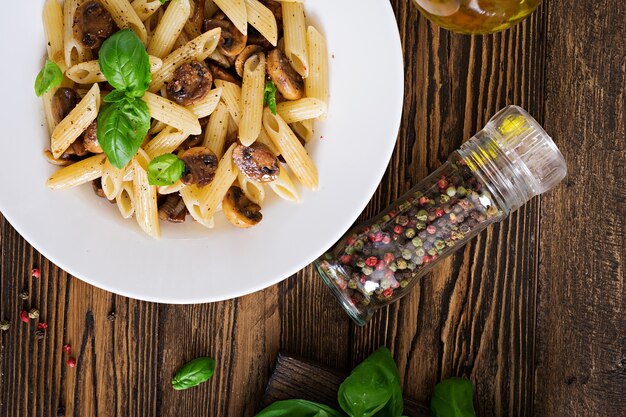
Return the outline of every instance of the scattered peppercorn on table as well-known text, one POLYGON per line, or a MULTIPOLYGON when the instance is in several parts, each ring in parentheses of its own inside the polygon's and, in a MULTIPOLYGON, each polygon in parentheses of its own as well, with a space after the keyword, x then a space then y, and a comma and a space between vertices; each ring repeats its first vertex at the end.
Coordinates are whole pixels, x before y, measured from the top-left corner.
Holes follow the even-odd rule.
POLYGON ((426 404, 437 381, 449 376, 467 376, 474 384, 478 416, 626 416, 624 337, 626 330, 624 278, 625 207, 624 180, 626 164, 623 45, 626 34, 626 3, 604 0, 593 2, 546 1, 528 20, 508 31, 491 36, 469 37, 442 31, 420 16, 410 0, 392 0, 403 41, 407 83, 405 107, 399 142, 387 172, 365 215, 374 215, 445 161, 446 156, 474 133, 499 109, 510 103, 525 107, 551 134, 568 163, 569 175, 560 187, 521 208, 503 223, 492 227, 431 272, 405 299, 377 312, 365 328, 354 325, 310 266, 280 284, 248 296, 214 304, 179 306, 146 303, 110 294, 70 277, 31 248, 3 218, 0 224, 0 413, 3 417, 50 416, 121 416, 125 417, 252 416, 258 411, 278 352, 289 352, 346 372, 383 344, 389 347, 399 368, 404 395, 426 404), (171 379, 180 367, 201 355, 215 358, 215 373, 208 382, 183 392, 172 389, 171 379))

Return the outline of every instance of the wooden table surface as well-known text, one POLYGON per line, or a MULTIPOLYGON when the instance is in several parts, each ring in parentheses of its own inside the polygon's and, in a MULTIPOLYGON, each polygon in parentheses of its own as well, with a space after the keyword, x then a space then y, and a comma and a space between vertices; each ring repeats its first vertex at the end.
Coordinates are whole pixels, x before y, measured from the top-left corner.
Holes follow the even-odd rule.
MULTIPOLYGON (((364 329, 354 326, 310 267, 264 291, 226 302, 188 306, 162 305, 131 300, 94 288, 63 272, 30 247, 4 219, 0 224, 0 315, 12 322, 11 330, 0 335, 0 416, 56 416, 58 407, 64 407, 66 416, 177 416, 252 416, 258 409, 278 352, 287 351, 346 372, 380 345, 389 346, 398 362, 406 395, 427 404, 437 380, 453 375, 470 377, 475 384, 478 416, 626 416, 626 307, 624 277, 626 227, 625 168, 626 2, 613 0, 581 1, 548 0, 522 25, 494 36, 472 37, 451 34, 428 23, 408 0, 392 0, 403 42, 407 82, 404 114, 399 141, 389 168, 364 217, 377 212, 445 161, 447 155, 473 134, 501 107, 513 103, 527 108, 552 135, 568 161, 569 175, 559 188, 527 204, 505 222, 489 229, 455 256, 443 262, 410 296, 379 313, 364 329), (173 392, 168 381, 180 365, 201 354, 217 358, 217 372, 210 382, 194 390, 173 392), (49 326, 44 339, 38 341, 34 326, 19 322, 19 310, 36 306, 49 326), (79 364, 73 369, 67 368, 61 346, 70 341, 79 364), (41 267, 42 279, 30 278, 31 267, 41 267), (24 303, 17 295, 26 288, 31 295, 24 303), (115 321, 106 319, 115 310, 115 321)), ((384 63, 374 62, 381 70, 381 80, 372 80, 372 85, 384 85, 384 63)))

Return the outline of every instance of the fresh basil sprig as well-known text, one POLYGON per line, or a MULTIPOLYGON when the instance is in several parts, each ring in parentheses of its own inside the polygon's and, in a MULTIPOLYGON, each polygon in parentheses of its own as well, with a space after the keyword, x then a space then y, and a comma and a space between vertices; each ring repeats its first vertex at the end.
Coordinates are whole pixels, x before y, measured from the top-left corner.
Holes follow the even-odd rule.
POLYGON ((151 80, 149 58, 144 45, 134 32, 128 28, 114 34, 103 43, 99 51, 99 56, 98 60, 101 71, 107 80, 115 89, 104 97, 104 104, 98 116, 97 131, 98 141, 111 164, 121 170, 134 156, 141 145, 150 127, 150 114, 146 103, 141 99, 147 90, 151 80))
POLYGON ((430 406, 431 417, 477 417, 473 405, 473 387, 471 382, 466 379, 453 377, 443 381, 436 385, 430 406))
POLYGON ((174 184, 182 175, 185 169, 185 165, 183 161, 179 159, 176 155, 170 153, 161 155, 153 159, 150 162, 147 168, 148 180, 151 185, 165 186, 174 184))
POLYGON ((349 377, 344 380, 339 389, 338 400, 342 409, 351 417, 370 417, 374 416, 397 417, 401 416, 404 408, 398 370, 389 350, 385 347, 381 347, 353 370, 349 377))
POLYGON ((277 112, 276 93, 277 89, 275 85, 272 80, 266 82, 264 90, 264 105, 267 105, 272 113, 276 116, 277 112))
POLYGON ((41 71, 38 74, 35 81, 35 92, 38 98, 39 97, 53 88, 59 85, 62 81, 63 77, 63 73, 59 66, 54 62, 47 59, 41 71))
POLYGON ((99 51, 99 55, 98 62, 101 70, 107 81, 116 89, 125 92, 127 96, 138 97, 142 97, 147 89, 151 81, 151 77, 149 57, 144 45, 134 32, 129 29, 124 29, 116 33, 106 40, 99 51))
POLYGON ((199 357, 184 365, 176 374, 171 381, 172 387, 176 390, 182 390, 194 387, 208 380, 214 373, 216 363, 214 359, 207 357, 199 357))
POLYGON ((345 415, 325 405, 299 399, 294 400, 276 401, 256 415, 256 417, 345 417, 345 415))

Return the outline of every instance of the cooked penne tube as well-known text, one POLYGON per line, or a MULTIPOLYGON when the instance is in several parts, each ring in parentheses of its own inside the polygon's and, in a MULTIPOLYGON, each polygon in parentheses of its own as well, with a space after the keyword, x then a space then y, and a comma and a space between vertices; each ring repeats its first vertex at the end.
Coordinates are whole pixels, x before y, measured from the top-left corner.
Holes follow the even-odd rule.
POLYGON ((200 124, 196 116, 189 110, 165 98, 150 92, 146 92, 143 97, 149 109, 151 117, 188 134, 195 135, 199 135, 202 131, 200 124))
POLYGON ((163 58, 171 52, 178 37, 182 31, 191 13, 191 7, 190 0, 171 0, 165 12, 152 36, 147 48, 148 54, 163 58))
POLYGON ((262 124, 262 120, 266 67, 265 56, 262 54, 256 54, 248 59, 244 64, 244 68, 241 99, 241 107, 242 113, 239 125, 239 140, 245 146, 249 146, 258 138, 262 124))
POLYGON ((112 200, 116 198, 121 191, 125 173, 125 169, 119 169, 115 167, 106 158, 103 168, 101 183, 102 189, 104 193, 108 200, 112 200))
POLYGON ((186 107, 193 113, 198 119, 206 117, 212 114, 220 101, 222 93, 222 88, 215 88, 207 93, 202 100, 195 104, 186 107))
POLYGON ((174 184, 166 186, 158 186, 157 190, 158 194, 162 195, 166 195, 176 193, 181 191, 185 186, 185 184, 183 184, 181 180, 177 180, 174 184))
POLYGON ((277 23, 273 12, 263 4, 257 0, 245 0, 248 23, 251 25, 274 46, 277 46, 278 36, 277 23))
POLYGON ((219 9, 213 0, 205 0, 204 5, 204 15, 205 19, 208 19, 213 17, 214 15, 219 9))
POLYGON ((204 190, 194 185, 184 186, 180 191, 180 194, 188 211, 194 220, 203 226, 210 229, 214 228, 214 217, 206 217, 202 211, 199 198, 204 190))
POLYGON ((251 180, 245 177, 240 171, 237 176, 240 187, 248 199, 257 204, 262 204, 264 200, 265 196, 264 184, 251 180))
POLYGON ((134 200, 133 181, 124 181, 121 188, 120 192, 116 198, 116 203, 119 210, 123 218, 127 219, 132 217, 134 214, 134 200))
POLYGON ((299 138, 303 140, 307 143, 313 138, 314 130, 314 124, 312 119, 308 119, 293 123, 290 126, 293 132, 297 134, 299 138))
POLYGON ((97 117, 100 105, 100 92, 98 84, 94 84, 87 94, 78 104, 56 127, 51 136, 51 150, 55 158, 59 158, 67 149, 87 128, 97 117))
POLYGON ((247 12, 246 5, 244 0, 213 0, 214 2, 219 8, 228 18, 243 35, 247 35, 247 12))
POLYGON ((155 135, 159 133, 164 130, 167 126, 166 124, 162 122, 157 120, 153 120, 151 126, 151 127, 148 133, 150 135, 155 135))
POLYGON ((162 5, 161 0, 134 0, 131 4, 135 12, 141 21, 144 22, 152 16, 162 5))
MULTIPOLYGON (((324 102, 328 105, 329 99, 329 86, 328 63, 328 52, 325 37, 313 27, 309 26, 307 30, 307 39, 309 62, 309 74, 305 81, 305 85, 306 97, 318 99, 324 102)), ((320 116, 321 121, 326 118, 326 112, 320 116)))
POLYGON ((82 1, 79 0, 65 0, 63 4, 63 41, 65 64, 64 68, 68 68, 78 63, 88 60, 91 52, 87 50, 75 39, 73 31, 73 23, 76 10, 82 1))
POLYGON ((210 117, 205 131, 205 135, 203 143, 203 146, 207 147, 213 151, 219 159, 222 156, 225 140, 227 133, 228 123, 230 116, 226 105, 220 102, 215 110, 210 117))
POLYGON ((264 112, 263 124, 270 138, 279 150, 286 162, 300 182, 307 188, 311 190, 316 190, 318 186, 318 176, 317 169, 310 157, 296 136, 282 118, 278 115, 273 115, 267 107, 264 112))
POLYGON ((274 181, 267 183, 270 188, 275 193, 281 198, 289 201, 296 202, 300 202, 300 196, 298 191, 290 177, 289 173, 287 171, 286 167, 281 166, 279 177, 274 181))
POLYGON ((94 180, 101 177, 103 170, 103 166, 105 158, 104 154, 98 154, 65 167, 56 172, 47 180, 46 185, 48 188, 56 190, 71 188, 94 180))
POLYGON ((133 30, 144 44, 147 44, 147 32, 142 20, 141 20, 128 0, 100 0, 104 8, 108 10, 118 27, 122 29, 129 28, 133 30))
POLYGON ((58 0, 46 0, 43 10, 43 20, 44 32, 46 37, 48 58, 57 64, 63 72, 67 68, 64 53, 64 33, 63 10, 58 0))
POLYGON ((324 114, 327 109, 326 103, 318 99, 308 97, 293 101, 285 101, 277 105, 277 111, 287 124, 316 118, 324 114))
POLYGON ((304 11, 304 7, 302 3, 292 2, 282 2, 282 7, 284 34, 285 53, 294 68, 303 78, 307 78, 309 71, 308 57, 307 38, 304 11))
POLYGON ((43 102, 44 113, 49 133, 51 135, 58 124, 54 115, 53 110, 53 106, 52 101, 55 94, 58 88, 53 88, 48 92, 43 94, 42 98, 43 102))
POLYGON ((189 137, 188 133, 173 128, 168 126, 164 129, 155 137, 143 147, 144 150, 151 160, 152 159, 165 153, 171 153, 175 150, 189 137))
MULTIPOLYGON (((65 74, 67 78, 79 84, 92 84, 107 81, 103 73, 101 72, 99 64, 97 60, 92 60, 77 64, 68 69, 65 74)), ((149 56, 150 65, 150 69, 153 74, 159 70, 163 63, 160 58, 153 56, 149 56)))
POLYGON ((175 42, 174 47, 175 50, 180 48, 182 47, 189 42, 190 39, 184 31, 178 36, 178 37, 175 42))
POLYGON ((208 57, 216 48, 220 38, 221 28, 216 28, 205 33, 191 40, 171 53, 163 59, 163 66, 153 75, 149 90, 151 92, 157 92, 164 86, 166 82, 170 81, 173 76, 174 71, 180 66, 193 60, 202 61, 208 57))
POLYGON ((258 138, 256 142, 260 143, 268 147, 272 153, 276 156, 280 156, 280 152, 278 149, 270 139, 266 132, 264 127, 262 127, 261 131, 258 138))
POLYGON ((199 198, 200 206, 204 218, 209 218, 213 217, 227 192, 237 178, 238 171, 234 165, 232 158, 233 151, 236 145, 232 144, 229 148, 219 162, 213 181, 203 189, 199 198))
POLYGON ((228 109, 231 116, 238 126, 241 116, 241 87, 233 83, 228 82, 221 80, 215 80, 215 85, 220 88, 222 88, 222 100, 226 105, 228 109))
POLYGON ((186 21, 184 27, 184 31, 190 38, 194 38, 202 34, 202 19, 201 19, 203 12, 200 15, 197 9, 197 5, 199 0, 189 0, 191 12, 189 17, 186 21))
POLYGON ((140 149, 136 156, 132 159, 133 173, 133 188, 135 217, 138 224, 147 234, 154 238, 160 238, 160 227, 158 214, 157 197, 156 187, 149 184, 147 172, 147 168, 149 161, 148 156, 140 149))

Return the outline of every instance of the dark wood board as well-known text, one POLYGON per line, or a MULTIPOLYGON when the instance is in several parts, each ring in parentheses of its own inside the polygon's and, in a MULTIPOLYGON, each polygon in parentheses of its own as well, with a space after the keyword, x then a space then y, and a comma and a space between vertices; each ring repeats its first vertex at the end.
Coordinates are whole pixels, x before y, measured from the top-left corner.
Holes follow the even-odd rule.
MULTIPOLYGON (((3 218, 0 222, 0 318, 10 319, 12 328, 0 334, 0 415, 8 417, 49 417, 62 405, 67 416, 117 416, 122 417, 253 416, 259 409, 279 351, 289 352, 346 373, 380 345, 389 346, 399 367, 405 396, 427 405, 436 382, 450 375, 467 376, 475 383, 478 416, 626 416, 626 338, 624 262, 626 232, 624 95, 626 71, 624 50, 626 2, 610 0, 583 2, 547 0, 528 20, 508 31, 491 36, 461 36, 442 31, 419 16, 411 0, 392 0, 404 47, 406 83, 405 107, 399 139, 388 170, 363 217, 376 213, 441 164, 452 151, 479 129, 498 109, 511 102, 527 108, 550 132, 568 160, 570 174, 560 188, 526 205, 506 221, 487 230, 457 255, 440 264, 405 300, 379 312, 368 326, 359 328, 352 324, 310 266, 279 284, 249 296, 213 304, 180 306, 146 303, 110 294, 67 275, 35 251, 3 218), (216 374, 207 384, 178 393, 170 388, 170 380, 177 367, 198 355, 216 357, 216 374), (50 326, 43 341, 36 338, 34 326, 19 322, 19 310, 36 306, 50 326), (66 367, 62 345, 70 341, 79 365, 73 369, 66 367), (29 277, 33 265, 42 269, 41 280, 29 277), (23 302, 17 295, 26 288, 31 298, 23 302), (106 320, 111 310, 116 312, 115 321, 106 320)), ((384 85, 383 80, 372 80, 372 86, 384 85)))

